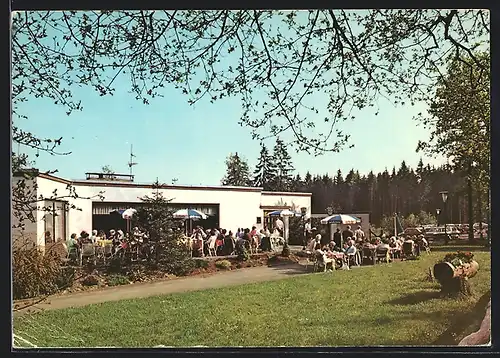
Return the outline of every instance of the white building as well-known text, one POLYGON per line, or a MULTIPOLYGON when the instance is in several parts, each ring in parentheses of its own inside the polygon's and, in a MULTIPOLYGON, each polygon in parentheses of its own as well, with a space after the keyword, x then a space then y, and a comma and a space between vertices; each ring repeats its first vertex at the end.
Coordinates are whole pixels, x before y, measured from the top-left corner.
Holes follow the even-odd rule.
MULTIPOLYGON (((37 202, 37 207, 51 207, 56 214, 39 209, 34 212, 35 222, 27 224, 22 234, 42 248, 45 244, 45 232, 50 231, 52 238, 66 240, 73 232, 78 234, 83 230, 89 232, 94 229, 125 228, 125 221, 117 211, 144 205, 141 197, 153 195, 153 184, 141 184, 133 182, 133 176, 127 180, 118 178, 131 176, 87 173, 87 180, 69 180, 39 172, 28 185, 34 188, 34 198, 44 197, 43 201, 37 202), (78 195, 71 194, 70 189, 78 195), (50 200, 55 196, 58 200, 50 200)), ((209 219, 198 222, 206 227, 219 227, 234 231, 240 228, 263 227, 266 220, 266 214, 270 211, 287 208, 299 211, 303 207, 307 208, 306 215, 311 215, 311 193, 273 192, 264 192, 262 188, 246 187, 162 185, 158 190, 170 203, 173 209, 191 208, 201 211, 209 215, 209 219)), ((21 236, 21 231, 13 229, 13 238, 21 236)), ((13 185, 22 177, 14 176, 13 185)))

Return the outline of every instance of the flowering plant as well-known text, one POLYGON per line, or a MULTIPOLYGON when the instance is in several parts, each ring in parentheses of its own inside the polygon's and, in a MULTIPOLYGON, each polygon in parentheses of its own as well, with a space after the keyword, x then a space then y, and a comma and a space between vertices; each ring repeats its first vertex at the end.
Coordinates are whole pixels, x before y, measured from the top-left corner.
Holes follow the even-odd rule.
POLYGON ((472 252, 466 252, 458 251, 455 253, 450 253, 446 254, 443 260, 444 262, 448 262, 454 265, 455 266, 459 266, 464 263, 469 263, 473 261, 474 255, 472 252))

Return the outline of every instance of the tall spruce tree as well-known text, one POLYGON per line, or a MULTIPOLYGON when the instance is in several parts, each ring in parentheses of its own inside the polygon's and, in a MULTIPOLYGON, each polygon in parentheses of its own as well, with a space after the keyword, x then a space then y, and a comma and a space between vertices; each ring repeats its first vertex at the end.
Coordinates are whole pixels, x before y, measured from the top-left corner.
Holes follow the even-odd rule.
POLYGON ((252 184, 256 187, 261 187, 265 190, 272 190, 276 175, 276 167, 272 157, 269 152, 266 146, 262 143, 260 153, 257 165, 255 170, 253 174, 253 180, 252 184))
POLYGON ((236 153, 228 156, 226 160, 226 173, 222 180, 222 185, 229 186, 252 186, 252 181, 250 177, 249 167, 247 161, 236 153))
POLYGON ((277 191, 287 191, 291 190, 292 180, 292 173, 294 169, 291 159, 291 157, 288 152, 285 143, 279 138, 278 138, 274 147, 273 152, 273 161, 276 168, 276 176, 273 185, 273 189, 277 191))
POLYGON ((153 248, 153 255, 149 257, 153 262, 159 265, 167 272, 179 275, 185 274, 194 268, 194 262, 190 257, 189 252, 185 246, 179 245, 179 241, 182 235, 181 231, 177 230, 177 225, 173 217, 173 212, 169 204, 171 201, 164 197, 160 191, 161 185, 157 180, 153 185, 153 191, 152 196, 145 196, 141 198, 142 202, 146 205, 141 205, 132 219, 134 225, 148 234, 150 243, 153 248))

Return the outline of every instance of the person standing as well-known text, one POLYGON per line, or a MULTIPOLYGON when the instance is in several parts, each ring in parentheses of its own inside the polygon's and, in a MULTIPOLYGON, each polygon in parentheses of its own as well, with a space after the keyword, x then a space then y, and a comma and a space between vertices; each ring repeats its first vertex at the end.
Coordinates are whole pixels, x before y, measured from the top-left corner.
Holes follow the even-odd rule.
POLYGON ((339 228, 337 228, 335 233, 334 234, 334 240, 336 247, 341 248, 342 248, 342 236, 339 228))
POLYGON ((311 234, 312 229, 311 228, 311 224, 310 219, 307 219, 304 225, 303 242, 303 250, 307 249, 306 248, 307 243, 309 239, 312 235, 311 234))
POLYGON ((349 225, 345 228, 347 229, 342 232, 342 238, 344 242, 347 242, 348 239, 354 237, 354 233, 351 229, 351 226, 349 225))
POLYGON ((362 231, 361 226, 358 226, 354 233, 354 236, 356 243, 363 243, 365 239, 365 234, 363 230, 362 231))
POLYGON ((279 218, 278 217, 275 221, 275 229, 277 229, 279 233, 280 237, 283 237, 284 229, 284 225, 283 221, 279 218))

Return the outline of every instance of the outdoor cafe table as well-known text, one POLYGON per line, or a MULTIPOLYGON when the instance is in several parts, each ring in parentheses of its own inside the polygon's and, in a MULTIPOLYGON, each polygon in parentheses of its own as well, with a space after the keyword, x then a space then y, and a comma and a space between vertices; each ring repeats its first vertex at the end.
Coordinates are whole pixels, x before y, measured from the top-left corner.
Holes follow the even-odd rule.
MULTIPOLYGON (((369 249, 371 252, 371 257, 373 264, 375 264, 376 254, 377 245, 368 244, 364 244, 366 245, 363 245, 362 249, 369 249)), ((395 253, 401 250, 400 249, 395 247, 390 247, 389 249, 389 253, 392 258, 394 254, 395 253)))
MULTIPOLYGON (((327 252, 326 255, 328 258, 332 259, 336 260, 334 261, 341 260, 345 265, 346 256, 344 253, 335 251, 333 252, 327 252)), ((335 263, 333 263, 333 269, 335 269, 335 263)))
POLYGON ((102 247, 106 246, 107 245, 112 245, 112 240, 100 240, 95 243, 95 246, 102 247))

